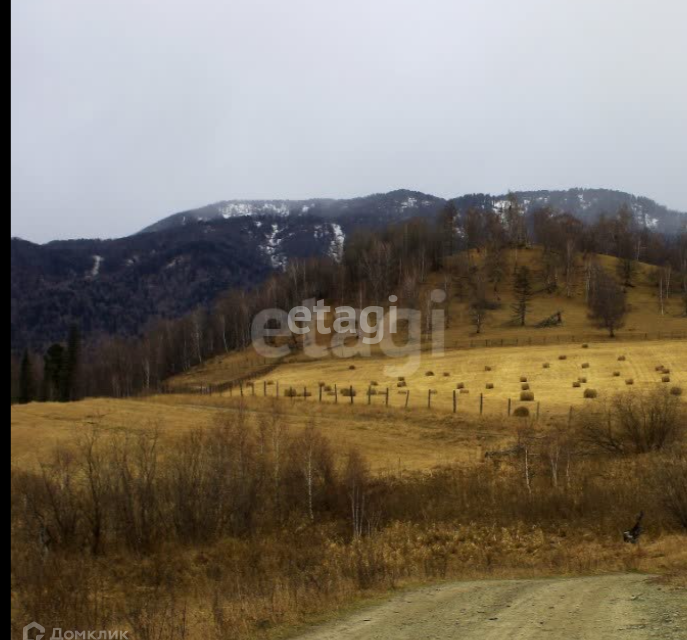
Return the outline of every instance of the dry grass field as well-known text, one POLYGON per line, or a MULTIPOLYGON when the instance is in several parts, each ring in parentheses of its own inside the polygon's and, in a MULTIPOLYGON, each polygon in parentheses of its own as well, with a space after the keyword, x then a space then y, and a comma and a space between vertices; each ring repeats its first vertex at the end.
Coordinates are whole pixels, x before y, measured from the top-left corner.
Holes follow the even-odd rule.
MULTIPOLYGON (((267 393, 275 396, 278 381, 281 395, 292 386, 302 397, 305 387, 314 394, 308 401, 319 401, 319 386, 322 382, 333 390, 323 393, 323 401, 330 404, 335 403, 334 386, 344 392, 352 387, 356 390, 355 404, 368 404, 367 394, 372 383, 372 405, 385 405, 388 387, 390 407, 405 407, 406 393, 410 393, 409 407, 413 409, 427 409, 430 389, 437 392, 431 397, 432 408, 438 411, 453 412, 453 390, 458 390, 458 411, 474 415, 479 412, 480 394, 484 394, 484 414, 491 416, 506 416, 510 398, 513 409, 523 403, 534 410, 540 402, 542 415, 559 415, 591 401, 584 398, 585 389, 598 390, 597 401, 630 388, 645 391, 661 385, 687 387, 687 341, 668 341, 591 343, 585 348, 579 344, 463 350, 448 351, 442 358, 423 353, 420 368, 402 381, 389 375, 389 370, 396 363, 380 357, 343 360, 332 358, 322 361, 296 361, 280 366, 268 376, 255 380, 256 393, 263 396, 268 381, 267 393), (534 402, 520 403, 520 397, 524 383, 534 395, 534 402), (659 366, 671 372, 656 371, 659 366), (573 382, 580 382, 580 387, 574 387, 573 382), (662 382, 667 375, 671 382, 662 382)), ((350 403, 350 399, 339 394, 338 403, 350 403)))
MULTIPOLYGON (((295 434, 312 424, 316 424, 340 452, 356 447, 364 451, 373 469, 379 473, 429 469, 439 466, 460 463, 475 463, 483 458, 485 451, 497 449, 513 437, 514 427, 497 420, 478 423, 460 416, 435 415, 429 417, 424 413, 389 411, 379 407, 321 406, 313 404, 303 405, 280 400, 278 408, 286 425, 295 434)), ((223 413, 238 411, 242 401, 225 397, 167 395, 141 400, 115 400, 93 399, 71 404, 35 404, 13 407, 11 411, 11 456, 13 464, 22 468, 33 468, 48 459, 57 446, 73 446, 95 427, 106 429, 158 430, 162 449, 195 429, 212 427, 223 413)), ((244 404, 250 416, 250 423, 257 429, 261 419, 271 416, 272 404, 261 398, 246 398, 244 404)))

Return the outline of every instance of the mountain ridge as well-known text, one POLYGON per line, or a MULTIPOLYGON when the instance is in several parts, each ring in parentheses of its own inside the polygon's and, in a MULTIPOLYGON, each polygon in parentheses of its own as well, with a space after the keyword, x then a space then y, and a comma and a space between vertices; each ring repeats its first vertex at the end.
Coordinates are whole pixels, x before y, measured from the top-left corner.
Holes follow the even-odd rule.
MULTIPOLYGON (((137 335, 150 323, 159 319, 173 319, 212 303, 227 289, 251 290, 294 260, 324 257, 341 260, 346 239, 361 228, 383 229, 392 224, 416 218, 434 219, 449 201, 415 191, 401 190, 346 200, 320 199, 300 201, 226 201, 221 208, 215 205, 168 217, 136 235, 110 240, 60 240, 41 245, 17 238, 11 239, 11 348, 38 347, 65 339, 71 324, 78 323, 86 335, 137 335)), ((673 212, 649 199, 607 190, 572 190, 519 192, 526 214, 543 205, 571 212, 588 224, 606 212, 612 216, 625 205, 633 211, 638 225, 660 233, 672 233, 687 224, 687 215, 673 212)), ((505 196, 473 194, 453 200, 460 214, 471 208, 500 212, 508 203, 505 196)))
MULTIPOLYGON (((309 214, 330 218, 345 226, 371 223, 375 225, 417 217, 432 217, 451 200, 461 213, 471 207, 494 210, 507 199, 508 194, 496 195, 476 193, 446 199, 417 191, 400 189, 394 191, 347 199, 319 198, 300 200, 277 199, 265 200, 227 200, 174 214, 143 229, 140 233, 149 233, 194 223, 239 217, 259 217, 263 215, 296 216, 309 214)), ((594 223, 602 214, 613 215, 624 205, 631 209, 639 226, 665 233, 676 233, 687 220, 687 213, 670 209, 649 198, 615 190, 596 188, 574 188, 566 190, 541 190, 517 191, 512 193, 523 203, 526 215, 540 207, 549 206, 571 214, 586 223, 594 223)))

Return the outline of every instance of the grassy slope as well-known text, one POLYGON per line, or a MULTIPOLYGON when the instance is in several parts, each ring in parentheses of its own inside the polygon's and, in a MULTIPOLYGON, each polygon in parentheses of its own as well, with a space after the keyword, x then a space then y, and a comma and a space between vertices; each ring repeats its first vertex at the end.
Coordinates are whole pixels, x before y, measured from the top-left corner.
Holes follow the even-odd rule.
MULTIPOLYGON (((474 335, 466 305, 457 301, 451 304, 449 328, 446 333, 447 354, 440 358, 424 352, 420 369, 408 378, 412 408, 426 407, 428 389, 438 390, 432 406, 448 412, 452 407, 452 390, 462 381, 471 393, 458 399, 462 410, 473 414, 478 411, 480 393, 485 393, 485 412, 492 416, 506 414, 508 399, 519 402, 521 375, 528 378, 543 413, 559 414, 584 403, 583 388, 595 388, 602 397, 626 389, 626 380, 632 379, 638 389, 649 389, 661 383, 661 377, 654 369, 659 365, 671 368, 671 385, 687 386, 687 342, 670 340, 643 342, 643 334, 687 334, 687 321, 682 315, 681 301, 676 294, 670 302, 664 315, 659 312, 656 289, 650 282, 651 266, 640 265, 635 287, 628 291, 630 310, 626 325, 615 342, 608 342, 606 331, 591 326, 581 284, 572 299, 556 294, 539 294, 533 299, 528 327, 512 326, 510 283, 505 282, 497 293, 502 307, 490 314, 481 336, 474 335), (501 338, 512 344, 517 339, 522 344, 531 339, 536 343, 547 341, 554 345, 465 350, 471 344, 497 343, 501 338), (532 325, 558 311, 563 311, 564 324, 556 328, 537 329, 532 325), (585 375, 589 382, 580 389, 573 389, 572 382, 585 375), (591 341, 591 349, 581 351, 580 340, 591 341), (486 391, 486 383, 494 383, 495 389, 486 391), (590 370, 581 370, 582 363, 590 363, 590 370), (569 357, 566 362, 558 361, 560 354, 569 357), (620 355, 627 356, 627 362, 617 362, 620 355), (425 377, 426 371, 434 371, 435 377, 425 377), (542 369, 545 362, 552 364, 549 370, 542 369), (488 365, 493 372, 484 371, 488 365)), ((256 370, 257 393, 262 394, 264 381, 278 381, 283 389, 292 386, 301 392, 305 386, 313 393, 320 382, 341 387, 354 386, 358 394, 357 403, 366 403, 365 395, 371 382, 379 382, 381 392, 391 387, 391 406, 402 407, 406 401, 396 387, 396 373, 386 367, 399 363, 380 357, 356 360, 354 371, 349 370, 350 362, 335 358, 313 361, 297 355, 264 376, 256 370)), ((187 386, 217 384, 235 379, 237 364, 242 357, 250 365, 249 355, 239 354, 216 359, 174 380, 174 384, 187 386)), ((518 252, 517 261, 536 269, 541 256, 539 249, 518 252)), ((617 260, 601 256, 600 261, 610 271, 616 270, 617 260)), ((444 276, 436 273, 429 286, 439 286, 444 276)), ((379 405, 383 400, 377 396, 372 402, 379 405)), ((510 256, 511 265, 515 263, 516 254, 510 256)), ((274 396, 276 387, 270 387, 269 393, 274 396)), ((325 400, 332 403, 333 396, 325 396, 325 400)))
MULTIPOLYGON (((429 389, 438 391, 432 399, 432 406, 436 411, 450 412, 452 408, 452 394, 458 383, 463 383, 470 393, 458 395, 459 411, 474 415, 479 411, 479 395, 484 393, 484 412, 490 416, 506 416, 508 398, 518 407, 521 388, 520 377, 526 377, 543 414, 559 414, 567 412, 571 406, 579 407, 585 403, 584 392, 587 388, 598 390, 600 399, 627 389, 626 381, 632 379, 636 389, 648 390, 662 384, 662 374, 654 370, 659 364, 670 369, 670 386, 687 386, 687 341, 661 341, 657 342, 618 344, 592 343, 587 350, 578 345, 500 348, 450 351, 442 359, 424 353, 421 367, 414 374, 406 376, 407 389, 411 393, 410 408, 424 410, 427 406, 429 389), (586 376, 588 382, 580 388, 573 388, 572 382, 586 376), (626 356, 626 361, 618 362, 619 356, 626 356), (543 369, 544 362, 551 364, 549 369, 543 369), (486 389, 488 383, 495 384, 493 389, 486 389), (567 360, 559 361, 560 355, 565 355, 567 360), (583 369, 582 364, 589 364, 589 369, 583 369), (435 375, 425 375, 431 370, 435 375)), ((352 386, 357 390, 356 404, 367 403, 366 392, 371 381, 378 382, 382 391, 390 387, 390 406, 401 408, 405 402, 404 389, 398 389, 396 379, 388 376, 388 359, 378 358, 355 360, 355 370, 349 370, 350 362, 333 359, 313 362, 298 361, 284 365, 270 375, 269 380, 279 380, 282 389, 292 385, 299 390, 306 386, 315 391, 319 381, 345 388, 352 386)), ((379 406, 386 401, 382 396, 375 396, 372 403, 379 406)), ((335 397, 325 394, 324 401, 332 404, 335 397)), ((256 382, 260 394, 264 391, 259 378, 256 382)), ((344 398, 339 398, 340 403, 349 401, 344 398)), ((267 393, 275 394, 272 386, 267 393)))
MULTIPOLYGON (((380 408, 306 405, 282 401, 279 406, 290 429, 297 431, 314 421, 340 451, 353 446, 363 449, 375 471, 419 470, 452 463, 471 463, 482 459, 485 450, 501 448, 512 436, 512 429, 488 420, 478 424, 460 417, 397 411, 387 412, 380 408)), ((218 397, 173 395, 140 400, 115 400, 93 399, 67 405, 53 404, 38 404, 11 407, 11 456, 14 464, 27 468, 46 460, 56 446, 75 446, 80 436, 97 426, 109 429, 160 429, 161 446, 196 428, 210 427, 222 411, 236 411, 240 400, 218 397)), ((260 418, 269 416, 272 407, 262 399, 247 398, 246 403, 257 428, 260 418)))
MULTIPOLYGON (((512 326, 512 299, 510 281, 500 286, 498 296, 502 304, 501 309, 491 313, 485 325, 483 337, 492 339, 509 338, 535 338, 578 335, 606 337, 606 332, 593 327, 589 322, 582 276, 579 275, 573 298, 558 294, 538 293, 533 300, 527 328, 512 326), (532 326, 558 311, 563 311, 563 325, 555 328, 537 329, 532 326)), ((619 332, 620 338, 638 334, 651 333, 687 332, 687 320, 683 315, 684 307, 678 295, 674 294, 667 307, 664 315, 660 314, 657 290, 651 283, 652 266, 640 263, 634 287, 628 290, 628 301, 630 309, 624 329, 619 332)), ((456 304, 451 314, 451 327, 447 333, 449 347, 452 341, 462 342, 473 337, 468 312, 464 305, 456 304)), ((541 249, 534 249, 518 252, 518 264, 528 266, 535 272, 541 259, 541 249)), ((615 273, 618 261, 613 257, 599 256, 599 263, 611 273, 615 273)), ((515 254, 511 251, 510 258, 511 265, 515 263, 515 254)), ((434 281, 438 284, 442 279, 440 274, 434 281)), ((535 288, 542 288, 540 283, 535 288)))

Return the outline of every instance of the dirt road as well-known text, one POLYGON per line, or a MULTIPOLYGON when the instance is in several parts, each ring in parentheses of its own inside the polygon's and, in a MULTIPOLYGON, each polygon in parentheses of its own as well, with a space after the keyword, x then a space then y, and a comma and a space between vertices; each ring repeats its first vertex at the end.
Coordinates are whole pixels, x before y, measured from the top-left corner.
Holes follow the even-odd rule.
POLYGON ((687 595, 665 589, 652 583, 645 575, 615 575, 589 578, 464 582, 405 594, 384 605, 356 614, 346 620, 301 636, 300 640, 538 640, 687 640, 687 595))

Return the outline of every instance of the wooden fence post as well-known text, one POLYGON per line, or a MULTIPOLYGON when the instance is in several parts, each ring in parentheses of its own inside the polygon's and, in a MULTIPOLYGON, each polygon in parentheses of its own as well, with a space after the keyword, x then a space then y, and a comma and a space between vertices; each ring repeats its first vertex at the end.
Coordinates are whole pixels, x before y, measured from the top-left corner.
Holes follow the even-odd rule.
POLYGON ((387 386, 386 393, 386 397, 385 402, 387 408, 389 406, 390 396, 390 391, 388 387, 387 386))
POLYGON ((453 391, 453 414, 457 413, 458 396, 458 392, 455 388, 453 391))
POLYGON ((508 415, 510 418, 512 411, 512 399, 509 398, 508 401, 508 415))
POLYGON ((350 404, 353 405, 354 403, 354 389, 352 385, 350 387, 350 404))
POLYGON ((405 408, 406 409, 410 408, 409 407, 410 393, 409 389, 406 393, 405 408))
POLYGON ((338 386, 336 383, 334 388, 335 396, 335 404, 338 404, 338 386))
POLYGON ((483 414, 484 404, 484 395, 482 392, 480 395, 480 416, 484 415, 483 414))

